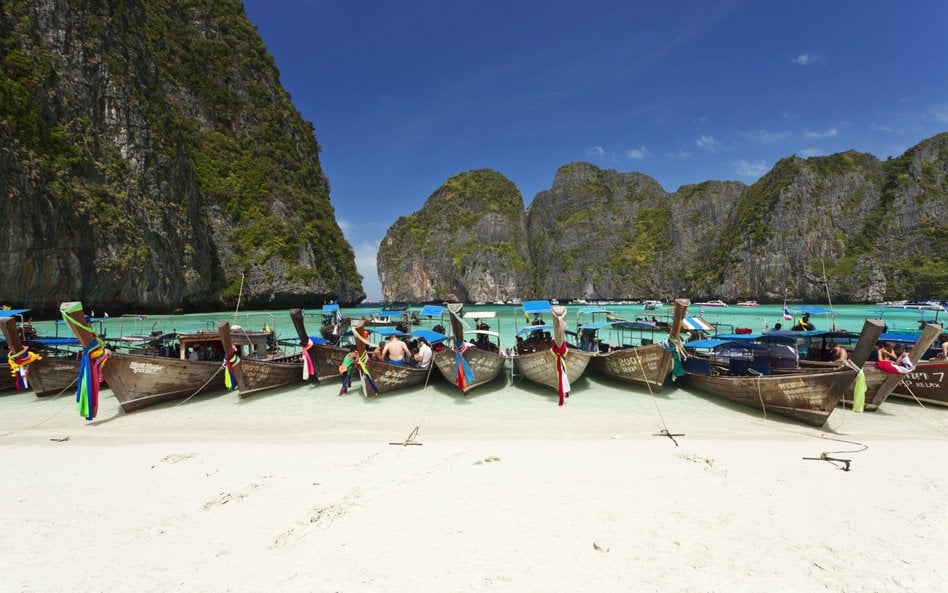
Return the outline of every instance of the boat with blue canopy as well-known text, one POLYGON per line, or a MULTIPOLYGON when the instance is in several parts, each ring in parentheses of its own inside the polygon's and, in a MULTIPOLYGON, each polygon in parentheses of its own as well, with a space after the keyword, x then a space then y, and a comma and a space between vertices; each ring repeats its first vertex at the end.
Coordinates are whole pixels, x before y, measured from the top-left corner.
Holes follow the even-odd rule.
POLYGON ((492 330, 488 322, 500 323, 495 311, 475 311, 463 312, 463 305, 459 303, 448 304, 452 334, 449 348, 434 353, 433 361, 445 379, 466 394, 474 388, 495 380, 504 368, 507 358, 501 344, 499 331, 492 330), (472 322, 473 328, 465 323, 472 322))

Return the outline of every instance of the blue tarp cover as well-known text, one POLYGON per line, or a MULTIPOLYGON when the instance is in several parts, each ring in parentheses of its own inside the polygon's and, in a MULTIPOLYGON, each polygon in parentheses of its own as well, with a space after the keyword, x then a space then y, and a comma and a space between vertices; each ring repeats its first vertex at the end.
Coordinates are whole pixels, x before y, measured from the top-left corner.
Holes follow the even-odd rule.
POLYGON ((435 317, 439 316, 444 312, 444 307, 435 305, 426 305, 420 310, 419 315, 435 317))
POLYGON ((523 310, 527 313, 547 313, 551 312, 551 306, 549 301, 543 300, 539 300, 535 301, 526 301, 522 303, 523 310))
POLYGON ((325 314, 333 313, 339 310, 340 306, 337 304, 326 304, 322 306, 322 312, 325 314))

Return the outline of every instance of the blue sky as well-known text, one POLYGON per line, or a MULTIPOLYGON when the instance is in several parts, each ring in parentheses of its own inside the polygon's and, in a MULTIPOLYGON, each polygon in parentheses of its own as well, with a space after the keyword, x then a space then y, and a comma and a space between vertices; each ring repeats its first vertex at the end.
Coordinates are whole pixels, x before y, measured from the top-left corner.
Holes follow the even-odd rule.
POLYGON ((778 2, 684 0, 676 1, 434 1, 244 0, 245 8, 279 67, 282 81, 303 117, 314 124, 337 218, 354 248, 369 299, 381 297, 374 261, 378 243, 397 217, 412 213, 451 175, 485 166, 502 172, 520 188, 526 203, 550 186, 557 167, 580 160, 623 171, 640 171, 657 179, 668 190, 714 178, 753 183, 784 155, 813 156, 854 149, 885 159, 948 127, 948 2, 937 0, 898 3, 857 0, 778 2))

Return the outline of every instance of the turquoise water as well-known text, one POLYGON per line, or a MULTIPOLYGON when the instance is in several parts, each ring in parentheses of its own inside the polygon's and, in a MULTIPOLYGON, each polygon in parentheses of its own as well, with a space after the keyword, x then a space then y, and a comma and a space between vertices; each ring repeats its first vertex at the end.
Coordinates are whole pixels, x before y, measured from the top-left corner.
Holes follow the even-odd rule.
MULTIPOLYGON (((294 339, 296 335, 287 310, 220 312, 214 313, 112 317, 96 323, 96 330, 110 338, 122 336, 146 334, 153 331, 168 332, 191 332, 216 328, 217 321, 227 320, 246 329, 259 330, 269 327, 275 330, 279 340, 294 339)), ((835 328, 859 332, 866 318, 883 319, 889 331, 918 332, 920 319, 932 320, 936 318, 935 312, 892 309, 882 309, 874 305, 844 305, 832 307, 835 315, 811 315, 811 322, 819 329, 835 328)), ((720 324, 722 333, 727 333, 738 327, 749 328, 756 333, 773 327, 780 322, 786 330, 794 323, 783 320, 781 305, 763 305, 758 307, 691 307, 688 315, 699 316, 713 324, 720 324)), ((526 321, 521 307, 510 305, 468 305, 463 311, 495 311, 499 318, 487 321, 492 330, 500 333, 503 347, 513 346, 516 331, 523 328, 526 321)), ((670 315, 673 309, 669 306, 659 311, 645 311, 642 305, 617 305, 604 307, 618 317, 630 320, 640 317, 670 315)), ((35 321, 34 325, 40 335, 70 336, 70 332, 64 324, 51 321, 35 321)), ((320 310, 309 310, 306 315, 307 329, 310 335, 318 335, 321 317, 320 310)), ((571 329, 576 329, 578 312, 586 305, 568 305, 568 324, 571 329)), ((343 314, 349 317, 367 316, 378 309, 362 308, 343 308, 343 314)), ((447 326, 446 319, 421 317, 421 327, 430 328, 440 322, 447 326)), ((937 322, 944 322, 946 315, 942 314, 937 317, 937 322)), ((585 315, 581 321, 590 322, 589 316, 585 315)), ((547 314, 543 317, 548 324, 551 317, 547 314)), ((603 315, 597 315, 597 320, 602 320, 603 315)), ((795 317, 799 315, 790 308, 795 317)), ((826 305, 815 305, 825 309, 826 305)))

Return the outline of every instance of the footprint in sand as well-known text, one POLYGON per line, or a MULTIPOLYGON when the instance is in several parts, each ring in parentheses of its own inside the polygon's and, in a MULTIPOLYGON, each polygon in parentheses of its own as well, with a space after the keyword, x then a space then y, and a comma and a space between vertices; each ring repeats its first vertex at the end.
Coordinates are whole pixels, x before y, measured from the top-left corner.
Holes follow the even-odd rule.
POLYGON ((251 483, 239 491, 234 493, 228 492, 223 492, 203 505, 203 509, 206 511, 214 507, 226 504, 232 501, 238 501, 242 500, 255 490, 261 486, 255 483, 251 483))

